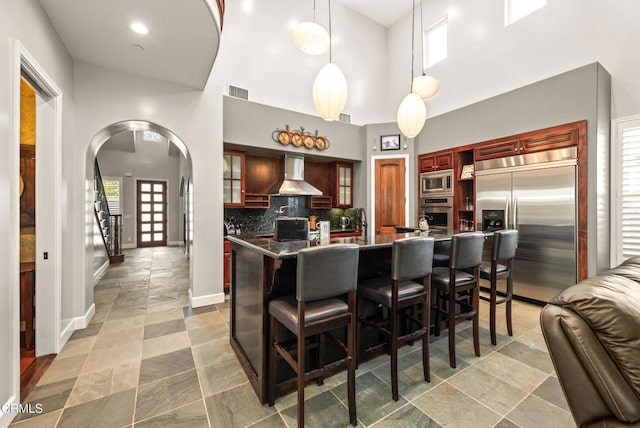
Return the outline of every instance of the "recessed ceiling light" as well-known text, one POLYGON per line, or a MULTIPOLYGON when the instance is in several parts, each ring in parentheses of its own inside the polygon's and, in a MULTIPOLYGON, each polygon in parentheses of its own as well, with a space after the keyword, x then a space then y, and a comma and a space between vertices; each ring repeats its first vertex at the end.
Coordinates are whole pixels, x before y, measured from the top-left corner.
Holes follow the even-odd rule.
POLYGON ((143 23, 139 22, 133 22, 130 26, 131 30, 138 34, 145 35, 149 33, 149 29, 143 23))

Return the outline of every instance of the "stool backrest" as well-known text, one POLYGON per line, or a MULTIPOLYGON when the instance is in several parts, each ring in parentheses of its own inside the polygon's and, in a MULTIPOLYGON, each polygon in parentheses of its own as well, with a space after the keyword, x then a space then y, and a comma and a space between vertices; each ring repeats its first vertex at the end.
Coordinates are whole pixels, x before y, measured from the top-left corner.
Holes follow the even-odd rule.
POLYGON ((434 238, 430 237, 411 237, 400 239, 393 241, 392 254, 392 268, 391 273, 392 279, 400 281, 423 277, 431 273, 432 269, 434 248, 434 238))
POLYGON ((514 259, 516 251, 518 238, 518 230, 500 230, 494 232, 493 240, 492 259, 493 261, 506 260, 514 259))
POLYGON ((484 234, 477 232, 471 232, 467 233, 461 233, 452 236, 451 245, 449 267, 456 269, 462 269, 474 267, 480 265, 482 261, 482 256, 484 241, 484 234))
POLYGON ((357 286, 359 251, 359 246, 354 244, 332 244, 323 246, 306 248, 299 251, 297 256, 296 297, 298 301, 313 301, 341 295, 356 290, 357 286))

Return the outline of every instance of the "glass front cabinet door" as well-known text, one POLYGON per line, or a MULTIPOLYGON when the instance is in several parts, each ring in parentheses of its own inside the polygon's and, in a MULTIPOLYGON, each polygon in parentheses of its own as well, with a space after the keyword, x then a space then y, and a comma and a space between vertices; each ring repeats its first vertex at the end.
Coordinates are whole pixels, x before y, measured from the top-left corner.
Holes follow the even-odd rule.
POLYGON ((245 156, 243 152, 224 151, 223 174, 223 198, 225 207, 240 207, 244 205, 244 170, 245 156))
POLYGON ((336 192, 336 207, 341 208, 348 208, 353 207, 353 196, 352 192, 353 188, 353 164, 348 163, 336 162, 336 181, 337 185, 336 192))

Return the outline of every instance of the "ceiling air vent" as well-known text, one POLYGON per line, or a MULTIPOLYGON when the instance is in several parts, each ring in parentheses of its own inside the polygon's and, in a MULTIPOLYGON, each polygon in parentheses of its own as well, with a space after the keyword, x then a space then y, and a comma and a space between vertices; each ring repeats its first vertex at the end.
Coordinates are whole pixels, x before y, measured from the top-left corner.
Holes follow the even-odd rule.
POLYGON ((229 96, 246 100, 248 100, 248 89, 246 89, 238 87, 231 85, 229 85, 229 96))
POLYGON ((341 122, 350 124, 351 122, 351 117, 349 114, 341 113, 339 116, 339 121, 341 122))

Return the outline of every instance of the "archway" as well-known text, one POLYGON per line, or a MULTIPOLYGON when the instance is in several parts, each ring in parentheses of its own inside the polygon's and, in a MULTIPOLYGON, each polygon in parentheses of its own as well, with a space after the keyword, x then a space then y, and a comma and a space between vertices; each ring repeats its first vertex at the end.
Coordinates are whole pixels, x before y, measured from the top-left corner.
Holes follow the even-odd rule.
MULTIPOLYGON (((149 121, 135 120, 129 120, 111 124, 101 130, 91 139, 87 153, 87 168, 92 166, 102 146, 113 138, 130 133, 150 132, 159 135, 168 141, 170 146, 177 148, 184 160, 184 165, 177 174, 173 187, 180 186, 180 200, 173 205, 180 205, 179 214, 180 219, 184 216, 184 223, 179 221, 180 227, 184 224, 184 235, 183 239, 185 256, 189 256, 193 236, 191 227, 193 216, 193 188, 191 156, 187 147, 183 140, 172 131, 160 125, 149 121)), ((99 249, 100 245, 96 245, 97 251, 94 255, 94 269, 104 261, 100 256, 99 249)), ((94 193, 88 190, 85 192, 87 204, 94 205, 94 193)), ((94 239, 94 235, 87 226, 85 230, 85 239, 94 239)), ((124 248, 132 248, 136 246, 131 244, 131 238, 127 241, 124 248)), ((98 272, 94 271, 94 280, 99 277, 98 272)), ((141 177, 134 172, 134 181, 141 177)), ((145 178, 152 178, 147 171, 145 178)), ((190 275, 190 289, 192 284, 192 275, 190 275)), ((190 272, 192 271, 191 260, 190 257, 190 272)), ((129 227, 130 233, 135 227, 129 227)))

